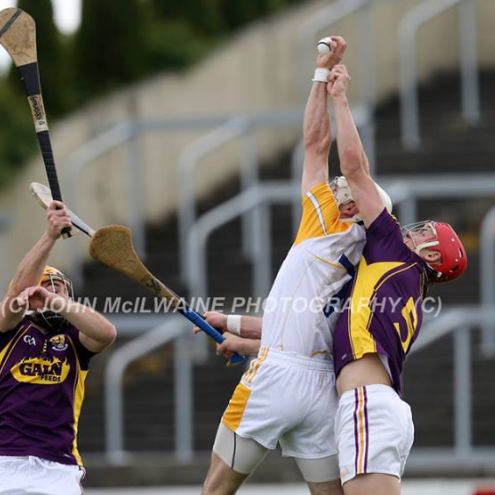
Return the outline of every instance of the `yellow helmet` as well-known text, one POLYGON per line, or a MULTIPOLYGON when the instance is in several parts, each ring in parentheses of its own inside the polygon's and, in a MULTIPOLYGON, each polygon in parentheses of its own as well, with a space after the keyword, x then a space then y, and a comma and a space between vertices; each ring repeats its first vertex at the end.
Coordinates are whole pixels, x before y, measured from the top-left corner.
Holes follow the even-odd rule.
POLYGON ((56 268, 51 266, 46 265, 41 278, 38 284, 40 287, 44 282, 49 282, 53 283, 56 279, 60 281, 65 285, 67 292, 68 297, 73 299, 74 295, 72 281, 62 272, 56 268))

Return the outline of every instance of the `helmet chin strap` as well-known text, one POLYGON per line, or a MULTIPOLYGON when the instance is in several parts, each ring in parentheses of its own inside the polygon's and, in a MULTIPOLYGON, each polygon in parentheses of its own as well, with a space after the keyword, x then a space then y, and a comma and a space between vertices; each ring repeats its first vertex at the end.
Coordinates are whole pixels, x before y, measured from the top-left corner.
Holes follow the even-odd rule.
MULTIPOLYGON (((421 250, 426 249, 440 245, 439 244, 439 240, 435 241, 424 242, 417 246, 415 246, 414 252, 419 255, 421 250)), ((414 245, 414 241, 413 239, 413 243, 414 245)))
POLYGON ((421 250, 437 246, 440 244, 439 241, 428 241, 430 242, 425 242, 420 244, 419 246, 415 247, 414 252, 423 259, 423 260, 431 270, 438 274, 438 273, 434 266, 423 258, 420 253, 421 250))

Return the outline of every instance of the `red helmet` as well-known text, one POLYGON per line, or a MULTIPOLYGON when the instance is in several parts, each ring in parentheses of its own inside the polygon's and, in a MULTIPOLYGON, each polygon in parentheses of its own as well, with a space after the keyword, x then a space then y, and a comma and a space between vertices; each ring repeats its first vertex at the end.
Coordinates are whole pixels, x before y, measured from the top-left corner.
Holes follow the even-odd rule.
POLYGON ((430 275, 430 281, 433 283, 441 283, 455 280, 464 274, 467 268, 467 257, 465 249, 461 241, 450 224, 446 223, 430 221, 426 221, 408 225, 403 228, 403 234, 413 233, 425 229, 431 232, 431 236, 424 239, 418 246, 414 242, 414 236, 410 236, 414 245, 414 250, 418 255, 421 250, 426 248, 441 253, 441 258, 438 263, 429 263, 428 266, 434 271, 430 275))

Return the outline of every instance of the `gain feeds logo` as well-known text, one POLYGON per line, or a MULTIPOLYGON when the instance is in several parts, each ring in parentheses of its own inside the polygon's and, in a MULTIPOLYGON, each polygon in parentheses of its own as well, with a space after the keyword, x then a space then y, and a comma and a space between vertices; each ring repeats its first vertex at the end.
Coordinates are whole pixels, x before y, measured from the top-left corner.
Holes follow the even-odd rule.
POLYGON ((68 344, 66 336, 62 334, 63 335, 58 335, 53 337, 49 339, 49 341, 51 345, 51 349, 58 352, 62 352, 68 349, 68 344))
POLYGON ((70 370, 70 365, 67 359, 63 361, 57 358, 48 359, 36 358, 22 360, 12 367, 11 372, 12 376, 19 382, 46 385, 59 384, 64 382, 68 375, 70 370))

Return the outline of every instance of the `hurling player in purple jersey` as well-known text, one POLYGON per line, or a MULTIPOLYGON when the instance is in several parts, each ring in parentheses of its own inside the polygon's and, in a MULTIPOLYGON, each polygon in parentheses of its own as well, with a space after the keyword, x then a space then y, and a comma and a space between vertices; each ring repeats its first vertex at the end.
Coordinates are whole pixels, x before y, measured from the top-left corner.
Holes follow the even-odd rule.
POLYGON ((72 300, 72 284, 62 272, 46 265, 50 253, 60 236, 63 228, 71 226, 69 215, 61 202, 53 202, 48 209, 46 232, 21 262, 2 302, 0 317, 0 495, 81 495, 82 489, 80 484, 84 471, 77 444, 78 421, 84 396, 84 383, 91 357, 108 347, 116 337, 116 328, 100 314, 72 300))
POLYGON ((421 222, 403 229, 384 207, 375 183, 369 173, 363 148, 350 111, 346 93, 351 80, 344 65, 337 65, 332 70, 327 88, 332 100, 338 130, 337 139, 341 170, 347 180, 353 198, 366 228, 366 242, 351 293, 334 331, 334 356, 339 406, 335 423, 339 457, 340 474, 345 495, 400 495, 400 478, 413 441, 413 426, 410 408, 401 398, 400 378, 405 358, 417 336, 422 322, 422 303, 428 284, 453 280, 461 276, 467 268, 466 252, 460 240, 450 225, 432 221, 421 222))

